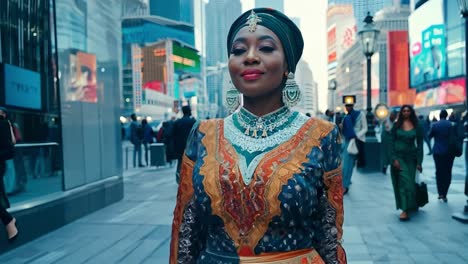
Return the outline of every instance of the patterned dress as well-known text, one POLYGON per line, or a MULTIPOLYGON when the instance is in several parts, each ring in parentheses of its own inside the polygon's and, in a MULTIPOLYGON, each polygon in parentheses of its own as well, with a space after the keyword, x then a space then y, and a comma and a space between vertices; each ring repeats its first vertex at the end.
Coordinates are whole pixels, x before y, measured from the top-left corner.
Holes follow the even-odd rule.
POLYGON ((241 259, 245 256, 260 256, 274 252, 289 252, 306 249, 312 249, 318 253, 315 258, 303 263, 346 263, 346 256, 341 244, 343 218, 342 189, 340 150, 341 143, 338 130, 334 124, 321 120, 307 117, 301 114, 283 108, 274 115, 261 135, 245 129, 246 118, 241 119, 242 115, 259 119, 244 109, 222 120, 208 120, 195 125, 183 159, 181 178, 173 221, 170 263, 243 263, 241 259))

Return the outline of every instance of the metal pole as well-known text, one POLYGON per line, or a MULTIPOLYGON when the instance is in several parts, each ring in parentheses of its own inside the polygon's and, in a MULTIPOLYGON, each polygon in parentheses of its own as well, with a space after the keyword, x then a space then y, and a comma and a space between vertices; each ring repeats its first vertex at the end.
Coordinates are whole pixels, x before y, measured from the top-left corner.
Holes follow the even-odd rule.
POLYGON ((367 120, 368 130, 366 134, 367 137, 373 137, 375 136, 375 132, 373 128, 373 117, 372 113, 371 92, 371 59, 372 55, 367 55, 367 106, 367 120))

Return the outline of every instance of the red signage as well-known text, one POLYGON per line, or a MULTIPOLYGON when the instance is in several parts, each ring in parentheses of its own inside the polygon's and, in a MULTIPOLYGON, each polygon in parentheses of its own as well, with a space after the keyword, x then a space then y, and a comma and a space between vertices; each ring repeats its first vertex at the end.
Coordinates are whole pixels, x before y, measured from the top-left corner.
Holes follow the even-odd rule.
POLYGON ((404 104, 414 104, 415 91, 410 89, 409 84, 409 63, 408 32, 406 31, 388 31, 387 50, 388 76, 387 80, 388 94, 389 95, 388 102, 388 106, 398 106, 404 104))

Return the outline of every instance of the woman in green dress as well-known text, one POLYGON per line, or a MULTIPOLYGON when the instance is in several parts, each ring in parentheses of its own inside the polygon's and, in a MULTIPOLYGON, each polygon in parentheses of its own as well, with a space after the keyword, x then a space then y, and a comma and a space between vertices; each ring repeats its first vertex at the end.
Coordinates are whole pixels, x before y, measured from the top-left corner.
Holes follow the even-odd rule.
POLYGON ((416 170, 422 173, 423 149, 423 130, 422 125, 418 124, 418 120, 414 110, 410 105, 402 105, 398 118, 391 132, 391 151, 392 167, 391 172, 392 182, 394 190, 397 209, 401 209, 400 220, 404 221, 409 220, 409 212, 417 210, 418 206, 416 201, 415 180, 416 170))

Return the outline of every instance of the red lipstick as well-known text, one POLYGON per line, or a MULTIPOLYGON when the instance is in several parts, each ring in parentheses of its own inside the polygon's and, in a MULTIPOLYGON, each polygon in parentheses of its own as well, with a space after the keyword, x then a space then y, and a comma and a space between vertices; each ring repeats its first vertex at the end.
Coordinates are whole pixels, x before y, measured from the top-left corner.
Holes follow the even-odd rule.
POLYGON ((255 80, 259 79, 263 73, 263 72, 257 69, 247 69, 241 73, 241 75, 243 78, 243 79, 248 81, 255 80))

